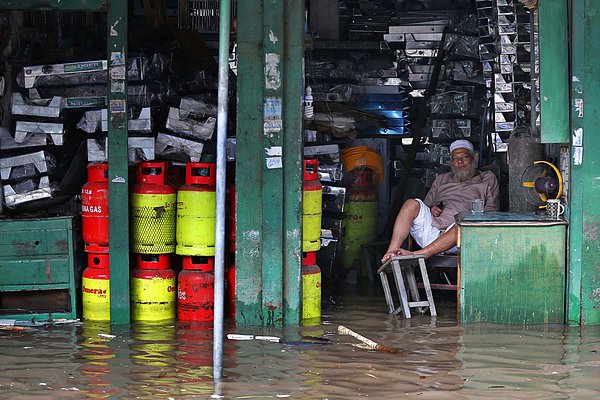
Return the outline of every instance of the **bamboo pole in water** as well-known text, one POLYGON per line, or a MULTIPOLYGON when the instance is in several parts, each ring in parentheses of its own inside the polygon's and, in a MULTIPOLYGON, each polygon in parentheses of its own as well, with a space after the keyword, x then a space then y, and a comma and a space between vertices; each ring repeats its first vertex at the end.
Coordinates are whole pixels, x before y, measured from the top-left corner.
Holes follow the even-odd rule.
POLYGON ((357 333, 342 325, 338 325, 338 334, 348 335, 353 337, 360 341, 364 344, 369 348, 381 351, 394 353, 392 352, 397 352, 396 351, 385 346, 379 344, 357 333))

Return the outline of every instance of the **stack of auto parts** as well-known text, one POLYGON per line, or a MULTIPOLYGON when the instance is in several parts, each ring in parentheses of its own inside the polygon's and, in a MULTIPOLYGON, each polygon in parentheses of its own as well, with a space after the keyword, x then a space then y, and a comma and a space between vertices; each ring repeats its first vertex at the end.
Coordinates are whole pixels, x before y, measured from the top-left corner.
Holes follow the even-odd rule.
MULTIPOLYGON (((531 101, 533 98, 531 92, 532 84, 532 36, 534 37, 533 47, 536 47, 535 38, 532 34, 531 12, 516 0, 477 1, 479 20, 480 42, 479 52, 482 63, 483 61, 486 86, 493 100, 491 104, 493 108, 493 130, 503 139, 507 139, 510 134, 516 130, 530 126, 530 118, 532 107, 531 101)), ((534 61, 533 76, 535 76, 535 63, 534 61)), ((534 77, 534 84, 537 88, 536 81, 534 77)))

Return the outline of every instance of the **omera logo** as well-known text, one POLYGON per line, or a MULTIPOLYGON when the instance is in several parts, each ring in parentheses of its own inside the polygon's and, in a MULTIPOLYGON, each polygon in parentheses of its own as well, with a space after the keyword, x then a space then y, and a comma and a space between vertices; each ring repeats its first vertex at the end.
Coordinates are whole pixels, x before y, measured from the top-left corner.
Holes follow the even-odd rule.
POLYGON ((107 294, 107 290, 106 289, 102 289, 90 288, 83 286, 83 289, 82 289, 84 293, 99 295, 105 295, 107 294))

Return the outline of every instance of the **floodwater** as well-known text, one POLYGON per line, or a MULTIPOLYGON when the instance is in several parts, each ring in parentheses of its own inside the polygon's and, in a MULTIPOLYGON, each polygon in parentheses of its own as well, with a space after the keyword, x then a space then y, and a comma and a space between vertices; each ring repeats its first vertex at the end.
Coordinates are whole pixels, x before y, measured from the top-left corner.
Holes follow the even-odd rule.
POLYGON ((433 399, 600 399, 600 327, 588 327, 581 330, 558 326, 512 326, 489 324, 460 325, 456 322, 455 305, 448 296, 437 300, 439 316, 433 319, 427 315, 415 315, 411 320, 388 315, 382 292, 377 288, 369 291, 347 293, 342 296, 325 296, 323 318, 321 325, 280 329, 238 328, 226 324, 226 333, 274 335, 284 339, 286 343, 224 340, 224 378, 216 385, 212 378, 212 327, 169 325, 164 326, 140 325, 120 331, 96 324, 63 325, 19 331, 0 331, 0 399, 66 398, 152 398, 299 399, 408 398, 433 399), (398 352, 384 352, 356 347, 357 339, 336 333, 340 324, 398 352))

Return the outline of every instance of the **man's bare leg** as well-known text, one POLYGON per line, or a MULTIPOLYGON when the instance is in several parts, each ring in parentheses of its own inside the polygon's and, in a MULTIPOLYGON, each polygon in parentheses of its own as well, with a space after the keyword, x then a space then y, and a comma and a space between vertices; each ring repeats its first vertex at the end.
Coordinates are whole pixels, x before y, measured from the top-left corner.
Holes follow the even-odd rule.
POLYGON ((398 250, 397 255, 402 255, 423 254, 425 258, 429 258, 436 255, 448 250, 456 246, 457 242, 457 234, 458 234, 456 226, 455 226, 443 234, 434 241, 422 249, 415 251, 410 251, 402 249, 398 250))
POLYGON ((396 255, 401 248, 402 244, 409 234, 411 224, 420 212, 420 203, 414 199, 408 199, 403 205, 395 220, 393 231, 389 246, 385 254, 382 259, 382 263, 388 259, 396 255))

